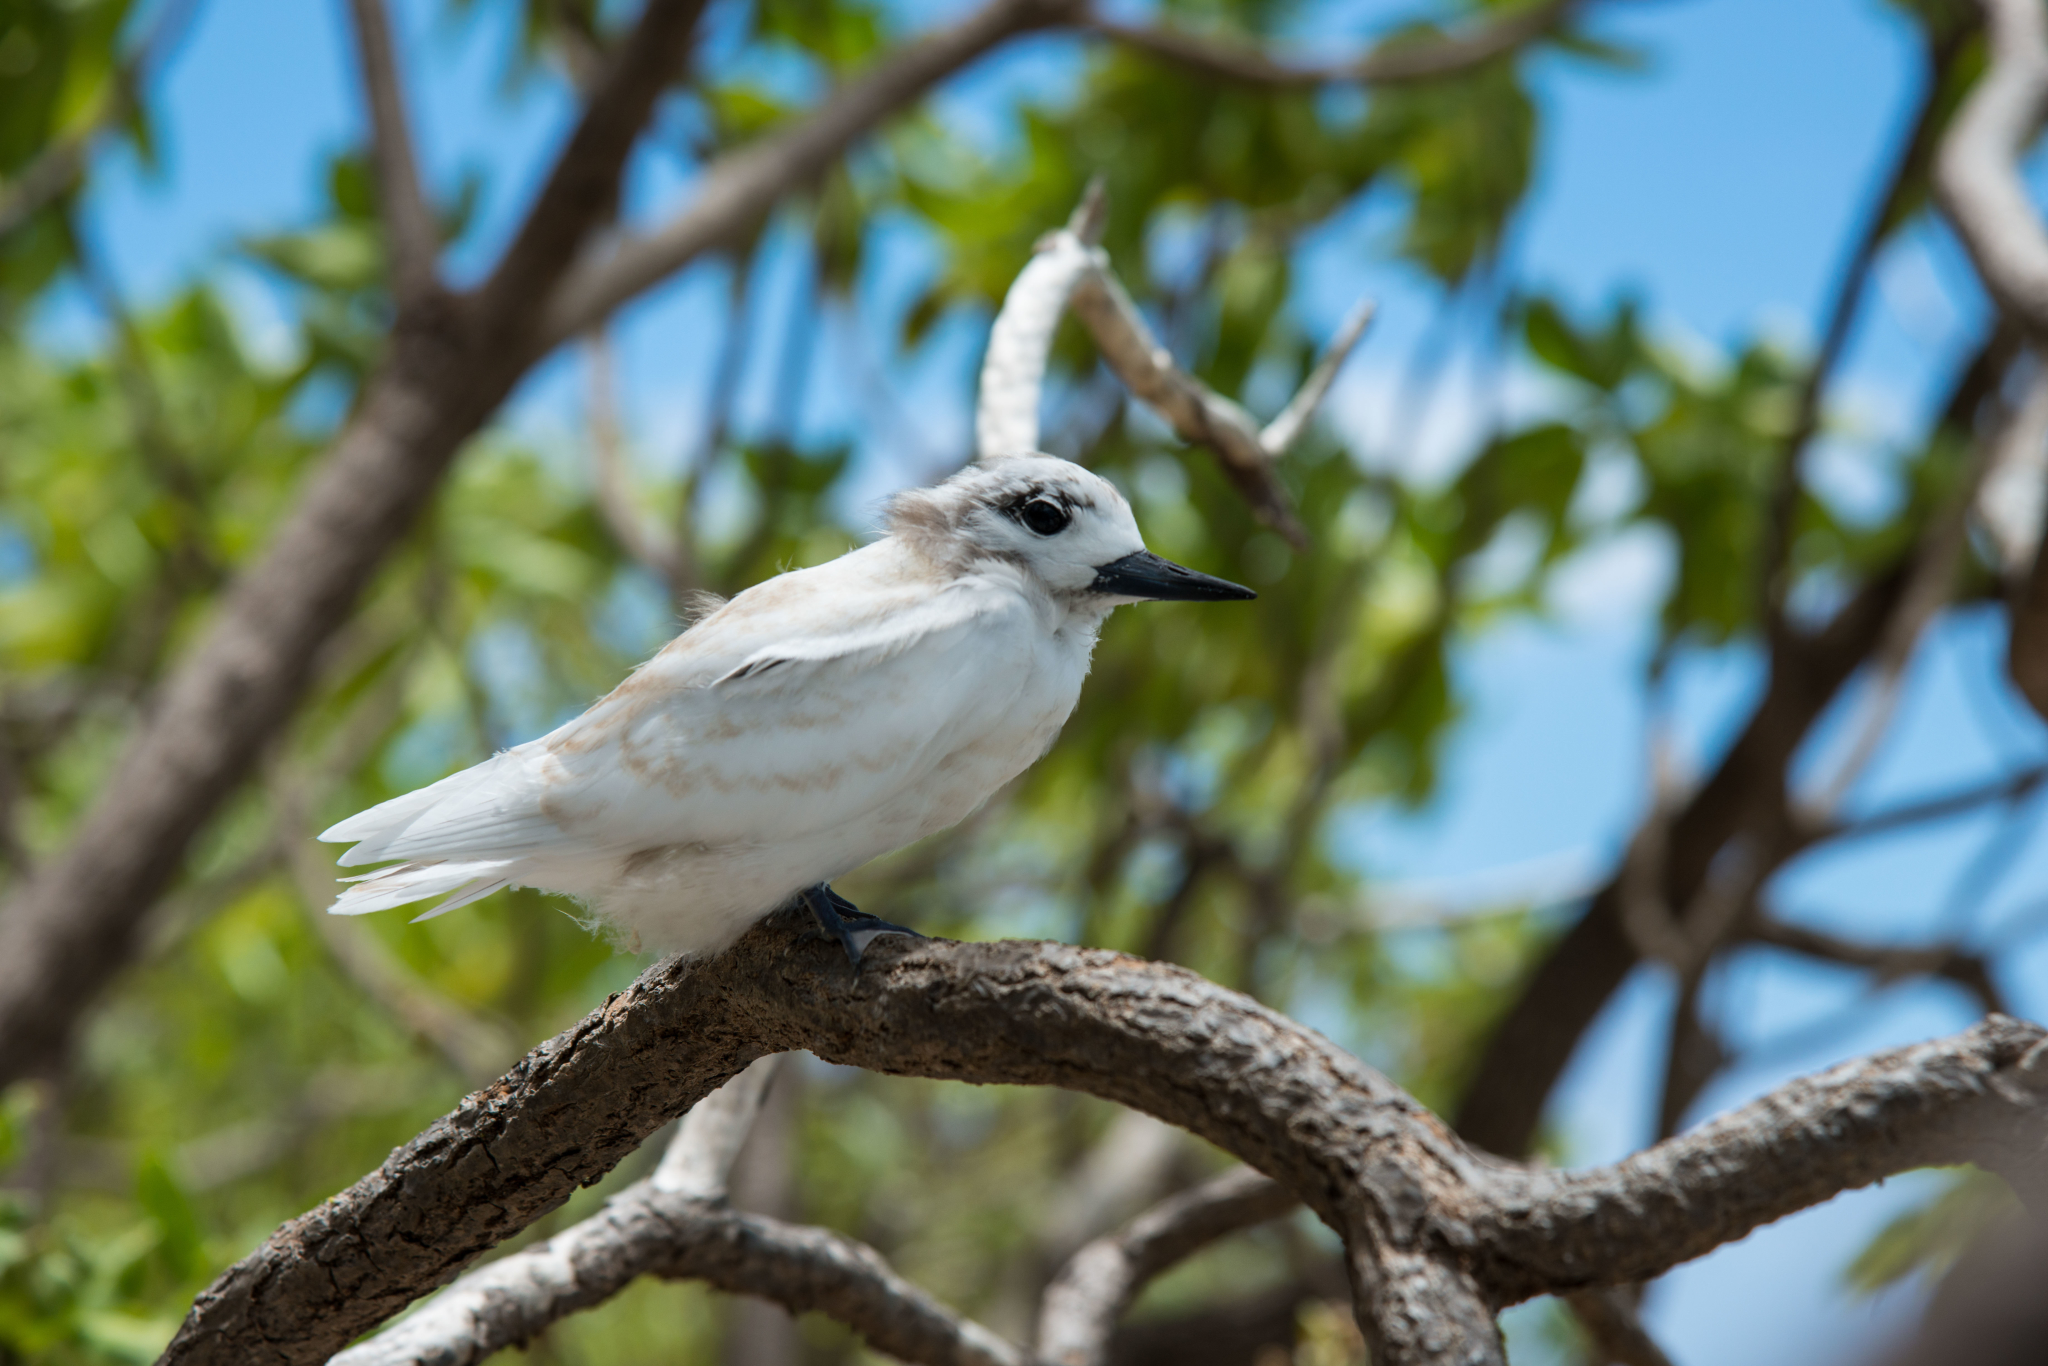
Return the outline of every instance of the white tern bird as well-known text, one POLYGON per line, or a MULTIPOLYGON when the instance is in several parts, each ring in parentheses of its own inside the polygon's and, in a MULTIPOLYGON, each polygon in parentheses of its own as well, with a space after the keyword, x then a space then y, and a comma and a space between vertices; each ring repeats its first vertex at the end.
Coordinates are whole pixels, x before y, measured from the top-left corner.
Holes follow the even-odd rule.
POLYGON ((1108 481, 1070 462, 1032 454, 971 466, 939 485, 895 497, 884 537, 816 568, 787 572, 743 592, 703 617, 574 721, 469 769, 340 821, 318 838, 352 844, 343 866, 401 860, 351 881, 330 910, 354 915, 454 893, 420 918, 438 915, 512 884, 576 897, 629 948, 707 954, 727 946, 754 922, 799 897, 855 963, 875 933, 907 931, 859 912, 829 889, 832 878, 962 820, 1048 749, 1075 705, 1102 622, 1112 607, 1145 599, 1211 601, 1255 597, 1249 589, 1178 566, 1146 551, 1128 503, 1108 481))

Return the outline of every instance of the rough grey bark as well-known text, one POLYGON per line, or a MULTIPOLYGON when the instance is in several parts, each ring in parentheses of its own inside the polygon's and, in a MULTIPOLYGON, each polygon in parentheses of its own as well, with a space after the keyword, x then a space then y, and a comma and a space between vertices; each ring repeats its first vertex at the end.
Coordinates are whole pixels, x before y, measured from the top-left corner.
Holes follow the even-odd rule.
POLYGON ((611 1168, 649 1134, 765 1053, 798 1049, 871 1070, 974 1082, 1065 1086, 1139 1109, 1209 1139, 1283 1185, 1346 1238, 1361 1328, 1381 1366, 1502 1361, 1493 1311, 1531 1295, 1644 1279, 1796 1209, 1908 1167, 1973 1160, 2014 1172, 2037 1166, 2048 1125, 2042 1028, 1997 1017, 1957 1036, 1853 1063, 1804 1081, 1619 1164, 1582 1173, 1537 1172, 1477 1155, 1401 1089, 1312 1031, 1182 969, 1056 944, 878 940, 859 974, 795 913, 782 912, 709 963, 664 962, 397 1152, 378 1171, 282 1229, 199 1298, 164 1362, 318 1362, 611 1168))
MULTIPOLYGON (((734 1211, 724 1200, 722 1170, 713 1182, 663 1180, 671 1166, 713 1168, 733 1153, 693 1139, 688 1122, 707 1107, 695 1107, 657 1174, 624 1190, 599 1213, 552 1239, 466 1274, 416 1315, 333 1358, 331 1366, 472 1366, 504 1348, 528 1341, 557 1320, 610 1298, 639 1276, 702 1280, 726 1292, 774 1300, 794 1313, 818 1310, 855 1329, 873 1348, 903 1360, 938 1366, 1025 1366, 1023 1352, 954 1312, 893 1272, 872 1248, 822 1229, 798 1227, 770 1217, 734 1211)), ((752 1069, 711 1099, 744 1085, 752 1069)), ((727 1127, 738 1115, 726 1114, 713 1122, 727 1127)), ((759 1087, 741 1103, 758 1104, 759 1087)))

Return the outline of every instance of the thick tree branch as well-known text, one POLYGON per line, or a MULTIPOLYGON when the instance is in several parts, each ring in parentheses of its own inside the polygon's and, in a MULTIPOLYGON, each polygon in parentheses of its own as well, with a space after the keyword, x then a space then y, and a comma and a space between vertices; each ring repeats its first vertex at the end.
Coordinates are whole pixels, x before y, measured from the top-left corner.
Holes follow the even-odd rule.
POLYGON ((2048 231, 2030 200, 2018 164, 2048 111, 2048 16, 2034 0, 1978 0, 1986 22, 1990 65, 1955 115, 1935 161, 1934 189, 1990 293, 2003 310, 2039 341, 2048 339, 2048 231))
POLYGON ((1197 1187, 1170 1198, 1119 1231, 1083 1246, 1066 1264, 1045 1292, 1039 1316, 1037 1347, 1039 1358, 1056 1366, 1102 1366, 1109 1358, 1110 1336, 1123 1313, 1147 1282, 1212 1242, 1285 1213, 1300 1203, 1289 1189, 1249 1168, 1235 1168, 1197 1187))
POLYGON ((437 289, 439 233, 421 183, 389 17, 382 0, 349 0, 372 136, 372 148, 393 293, 402 307, 437 289))
POLYGON ((796 1313, 818 1310, 854 1328, 878 1351, 928 1366, 1022 1366, 1023 1354, 986 1330, 956 1315, 895 1274, 871 1248, 833 1234, 733 1211, 725 1202, 727 1176, 762 1104, 777 1058, 766 1056, 690 1109, 653 1176, 624 1190, 599 1213, 540 1245, 470 1271, 403 1322, 333 1358, 333 1366, 466 1366, 533 1337, 559 1319, 602 1303, 640 1275, 704 1280, 726 1291, 772 1299, 796 1313))
POLYGON ((2048 1038, 2041 1027, 1995 1016, 1961 1034, 1861 1059, 1786 1084, 1758 1100, 1611 1166, 1575 1173, 1517 1169, 1495 1173, 1467 1235, 1480 1278, 1502 1303, 1581 1285, 1612 1285, 1647 1279, 1770 1222, 1840 1193, 1915 1167, 1975 1162, 2024 1185, 2038 1173, 2048 1149, 2048 1038))
POLYGON ((1339 83, 1393 85, 1438 79, 1466 71, 1506 55, 1555 28, 1583 4, 1583 0, 1544 0, 1441 37, 1404 37, 1380 45, 1361 57, 1317 65, 1292 65, 1274 60, 1247 43, 1216 39, 1173 28, 1122 23, 1100 14, 1089 14, 1083 25, 1089 31, 1202 74, 1237 83, 1281 87, 1339 83))
POLYGON ((1362 1330, 1382 1366, 1443 1360, 1500 1361, 1491 1310, 1529 1295, 1643 1279, 1802 1206, 1910 1166, 1976 1160, 2010 1171, 2036 1161, 2048 1122, 2037 1087, 2043 1030, 2000 1018, 1952 1038, 1834 1069, 1613 1167, 1569 1175, 1509 1168, 1471 1154, 1408 1095, 1327 1041, 1245 998, 1179 969, 1061 945, 879 941, 859 974, 786 911, 707 964, 665 963, 398 1151, 373 1175, 287 1226, 200 1297, 164 1362, 317 1362, 608 1170, 661 1124, 765 1053, 806 1047, 830 1061, 894 1073, 990 1083, 1059 1085, 1141 1109, 1217 1143, 1280 1182, 1347 1238, 1362 1330))

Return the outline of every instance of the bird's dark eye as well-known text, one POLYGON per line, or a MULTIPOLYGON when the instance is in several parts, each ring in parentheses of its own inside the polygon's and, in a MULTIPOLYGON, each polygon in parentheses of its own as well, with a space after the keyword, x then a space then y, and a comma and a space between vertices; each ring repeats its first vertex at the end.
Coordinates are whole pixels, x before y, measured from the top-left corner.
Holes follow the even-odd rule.
POLYGON ((1020 520, 1028 529, 1041 536, 1052 536, 1064 530, 1070 523, 1070 514, 1062 505, 1053 499, 1045 497, 1037 497, 1024 504, 1018 514, 1020 520))

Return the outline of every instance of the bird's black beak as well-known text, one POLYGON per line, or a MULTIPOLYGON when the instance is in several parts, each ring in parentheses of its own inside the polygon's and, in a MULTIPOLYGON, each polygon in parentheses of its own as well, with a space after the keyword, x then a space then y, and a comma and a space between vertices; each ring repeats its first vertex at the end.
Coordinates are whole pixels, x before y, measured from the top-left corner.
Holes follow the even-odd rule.
POLYGON ((1217 601, 1254 599, 1257 595, 1248 588, 1191 570, 1143 549, 1098 567, 1091 591, 1131 598, 1179 601, 1217 601))

